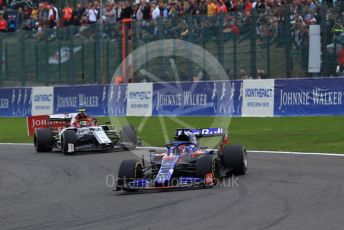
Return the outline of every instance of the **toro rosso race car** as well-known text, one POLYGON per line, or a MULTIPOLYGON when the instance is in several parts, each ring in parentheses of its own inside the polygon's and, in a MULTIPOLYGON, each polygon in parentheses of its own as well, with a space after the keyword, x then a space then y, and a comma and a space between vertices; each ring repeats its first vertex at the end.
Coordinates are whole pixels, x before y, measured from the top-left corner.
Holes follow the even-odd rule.
POLYGON ((78 113, 58 114, 50 115, 47 124, 51 124, 51 126, 36 129, 34 135, 34 146, 37 152, 49 152, 56 148, 66 154, 73 154, 79 151, 84 151, 105 150, 118 148, 125 149, 135 148, 138 142, 138 138, 134 129, 132 126, 124 126, 121 130, 117 130, 109 125, 98 125, 96 118, 85 113, 85 110, 81 109, 78 113), (53 124, 61 124, 57 130, 53 128, 53 124))
POLYGON ((145 161, 131 160, 126 160, 122 161, 119 169, 117 182, 115 190, 131 191, 142 190, 183 188, 192 187, 207 187, 216 185, 221 177, 234 174, 237 175, 245 175, 248 166, 246 149, 243 145, 228 145, 227 134, 223 132, 223 128, 208 128, 206 129, 177 129, 174 140, 170 144, 166 145, 166 151, 159 153, 152 151, 150 153, 150 162, 146 165, 145 161), (217 150, 199 146, 199 139, 206 137, 213 137, 218 136, 222 137, 217 150))

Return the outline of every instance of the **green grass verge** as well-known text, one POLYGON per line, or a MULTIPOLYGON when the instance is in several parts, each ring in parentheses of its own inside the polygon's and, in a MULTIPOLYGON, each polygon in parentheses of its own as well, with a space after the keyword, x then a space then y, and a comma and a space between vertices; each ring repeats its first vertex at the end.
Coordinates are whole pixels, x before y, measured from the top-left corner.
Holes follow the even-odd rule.
MULTIPOLYGON (((293 151, 316 152, 344 153, 344 117, 293 117, 281 118, 232 118, 230 125, 230 143, 241 143, 251 150, 274 150, 293 151)), ((184 122, 195 127, 207 127, 211 125, 215 127, 211 118, 207 117, 160 118, 157 117, 149 118, 145 121, 140 117, 131 117, 127 120, 137 128, 142 123, 146 124, 139 134, 146 144, 158 146, 162 146, 165 142, 160 121, 163 120, 166 127, 166 131, 171 138, 174 133, 174 129, 181 127, 184 122)), ((32 138, 27 137, 26 126, 26 120, 23 118, 0 118, 0 142, 32 142, 32 138)), ((100 118, 100 121, 104 121, 109 118, 100 118)))

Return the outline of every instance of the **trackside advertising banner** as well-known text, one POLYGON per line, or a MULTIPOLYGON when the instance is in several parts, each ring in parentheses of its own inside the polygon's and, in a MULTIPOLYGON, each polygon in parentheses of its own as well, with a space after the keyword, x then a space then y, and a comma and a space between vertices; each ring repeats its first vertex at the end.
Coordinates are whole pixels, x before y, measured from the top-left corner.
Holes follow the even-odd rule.
POLYGON ((242 112, 242 116, 251 117, 272 117, 274 110, 274 79, 268 79, 266 80, 243 80, 243 99, 242 112))
POLYGON ((233 82, 227 81, 215 81, 213 82, 196 82, 174 83, 155 83, 153 86, 153 116, 157 116, 161 115, 166 116, 224 116, 234 114, 240 114, 240 109, 238 107, 238 103, 233 103, 239 96, 235 97, 235 92, 240 92, 240 81, 233 82))
POLYGON ((30 88, 0 88, 0 116, 13 117, 22 117, 29 116, 31 115, 32 99, 32 89, 30 88))
POLYGON ((107 103, 108 85, 88 85, 84 86, 72 86, 54 87, 54 113, 61 113, 76 112, 80 108, 86 109, 87 113, 102 116, 107 115, 107 103))
POLYGON ((274 116, 308 116, 331 115, 344 115, 344 97, 344 78, 327 78, 323 79, 311 79, 289 80, 275 80, 275 93, 274 116))
POLYGON ((126 84, 121 84, 117 85, 113 84, 109 86, 108 97, 108 102, 106 106, 107 106, 108 115, 113 116, 126 116, 127 112, 127 93, 128 85, 126 84))
POLYGON ((127 116, 151 116, 152 114, 152 103, 153 87, 153 83, 131 83, 133 84, 128 84, 127 89, 127 116))
POLYGON ((81 108, 85 108, 89 114, 100 116, 210 116, 262 117, 283 116, 311 116, 344 115, 344 78, 324 78, 320 79, 248 80, 169 83, 137 83, 114 85, 88 85, 72 86, 0 88, 0 116, 9 117, 24 117, 34 115, 43 115, 55 113, 65 113, 74 112, 81 108))
POLYGON ((52 114, 53 112, 53 103, 54 87, 33 87, 32 90, 32 97, 33 101, 32 102, 31 115, 39 115, 52 114))

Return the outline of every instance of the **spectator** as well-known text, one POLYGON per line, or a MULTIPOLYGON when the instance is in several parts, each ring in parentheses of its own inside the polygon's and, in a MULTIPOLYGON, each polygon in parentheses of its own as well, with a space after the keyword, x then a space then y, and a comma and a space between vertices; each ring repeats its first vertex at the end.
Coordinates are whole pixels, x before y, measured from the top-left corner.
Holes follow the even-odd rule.
POLYGON ((68 5, 70 4, 66 3, 65 8, 63 10, 63 20, 64 26, 68 26, 72 24, 73 14, 73 9, 68 5))
POLYGON ((217 3, 216 8, 217 6, 216 11, 217 14, 223 13, 227 13, 228 11, 227 12, 227 8, 226 6, 222 0, 218 0, 217 3))
POLYGON ((207 8, 207 12, 208 16, 214 16, 216 15, 217 7, 215 3, 214 4, 214 0, 208 0, 207 8))
POLYGON ((143 19, 145 21, 147 21, 151 19, 151 14, 150 7, 147 3, 146 0, 142 0, 141 3, 142 7, 141 11, 142 9, 143 19))
POLYGON ((207 7, 206 0, 201 0, 200 4, 198 8, 198 14, 204 15, 207 14, 207 7))
POLYGON ((115 7, 115 12, 116 20, 119 21, 123 18, 121 18, 122 14, 122 2, 118 3, 115 3, 114 9, 115 7))
POLYGON ((242 80, 246 79, 250 79, 248 75, 244 69, 240 69, 239 72, 239 79, 244 79, 242 80))
POLYGON ((246 16, 251 16, 251 11, 253 7, 252 4, 253 3, 249 0, 245 0, 244 3, 245 6, 244 9, 246 16))
POLYGON ((86 13, 88 18, 88 23, 91 24, 95 24, 97 21, 98 13, 99 13, 96 8, 96 5, 92 4, 93 3, 90 3, 89 8, 86 13))
POLYGON ((114 9, 114 4, 112 3, 108 4, 107 3, 106 9, 104 14, 105 18, 104 17, 105 21, 103 22, 113 24, 116 22, 116 13, 114 9))
POLYGON ((153 7, 154 9, 152 13, 152 19, 155 20, 160 17, 160 9, 158 4, 156 3, 158 2, 153 2, 153 7))
POLYGON ((59 21, 58 9, 52 4, 50 4, 48 17, 49 19, 49 27, 52 28, 56 27, 57 25, 58 19, 59 21))
POLYGON ((7 30, 7 23, 6 18, 5 20, 3 14, 0 14, 0 32, 6 32, 7 30))
POLYGON ((127 0, 126 2, 125 0, 123 11, 122 9, 121 18, 124 19, 130 19, 132 17, 133 11, 132 7, 127 0))
POLYGON ((338 51, 337 58, 337 72, 344 73, 344 47, 340 47, 342 48, 338 51))
POLYGON ((238 26, 237 27, 235 19, 230 19, 228 24, 227 28, 226 28, 222 31, 225 33, 229 33, 233 35, 238 36, 240 35, 240 30, 238 26))

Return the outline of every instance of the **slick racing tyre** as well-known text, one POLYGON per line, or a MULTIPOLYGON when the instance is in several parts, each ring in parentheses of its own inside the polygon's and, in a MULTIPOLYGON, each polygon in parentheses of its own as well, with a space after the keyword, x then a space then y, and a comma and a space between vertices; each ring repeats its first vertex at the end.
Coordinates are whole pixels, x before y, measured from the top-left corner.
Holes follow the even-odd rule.
MULTIPOLYGON (((135 179, 138 179, 143 177, 143 166, 141 162, 136 160, 128 159, 130 160, 123 160, 118 171, 118 174, 117 187, 121 187, 126 185, 125 184, 135 179)), ((123 190, 125 190, 124 187, 123 190)))
POLYGON ((72 154, 73 154, 77 151, 75 149, 77 142, 76 132, 73 130, 65 130, 62 135, 61 145, 62 149, 62 152, 67 155, 72 154))
POLYGON ((51 152, 53 148, 53 135, 52 131, 48 128, 40 128, 42 129, 37 129, 34 135, 34 146, 37 152, 51 152))
POLYGON ((247 153, 245 147, 242 145, 226 145, 225 147, 224 145, 223 160, 223 166, 226 168, 231 169, 231 172, 236 175, 245 175, 248 167, 247 153))
POLYGON ((203 178, 206 180, 204 184, 207 185, 213 185, 218 183, 220 178, 220 166, 218 160, 214 156, 210 155, 204 155, 203 157, 199 158, 196 162, 196 177, 203 178))

